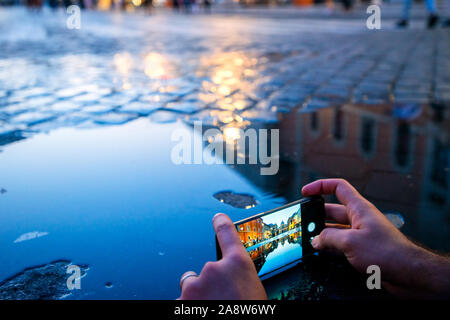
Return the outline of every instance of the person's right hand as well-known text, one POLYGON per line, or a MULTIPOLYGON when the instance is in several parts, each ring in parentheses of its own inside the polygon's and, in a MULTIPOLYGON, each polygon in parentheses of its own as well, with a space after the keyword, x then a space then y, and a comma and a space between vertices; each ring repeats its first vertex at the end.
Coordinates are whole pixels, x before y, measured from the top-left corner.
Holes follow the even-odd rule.
POLYGON ((346 181, 342 179, 326 179, 313 182, 303 187, 302 192, 304 196, 308 196, 324 194, 335 194, 342 204, 325 204, 327 219, 335 221, 338 225, 326 228, 312 240, 313 247, 319 250, 326 249, 342 252, 357 270, 365 273, 369 265, 379 265, 381 272, 381 279, 386 288, 392 292, 405 296, 416 296, 409 294, 418 292, 424 295, 445 291, 448 295, 449 289, 449 259, 430 252, 418 246, 412 242, 396 228, 374 205, 364 198, 346 181), (435 273, 440 271, 444 273, 436 277, 435 273))

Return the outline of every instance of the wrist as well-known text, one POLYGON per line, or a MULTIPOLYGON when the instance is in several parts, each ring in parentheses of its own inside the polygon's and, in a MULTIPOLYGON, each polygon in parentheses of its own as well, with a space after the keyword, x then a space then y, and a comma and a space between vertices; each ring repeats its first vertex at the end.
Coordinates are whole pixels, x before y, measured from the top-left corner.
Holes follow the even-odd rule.
POLYGON ((408 266, 405 266, 406 286, 423 296, 430 298, 445 298, 450 296, 450 259, 427 250, 413 243, 406 258, 405 262, 408 266))

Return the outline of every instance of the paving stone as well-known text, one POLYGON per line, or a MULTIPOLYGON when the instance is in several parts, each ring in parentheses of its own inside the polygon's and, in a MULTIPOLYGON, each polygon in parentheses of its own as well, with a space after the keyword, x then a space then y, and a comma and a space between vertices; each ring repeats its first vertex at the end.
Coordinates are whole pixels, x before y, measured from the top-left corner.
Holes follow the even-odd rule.
POLYGON ((0 108, 0 114, 2 114, 10 116, 16 115, 21 113, 29 111, 34 109, 27 104, 22 102, 22 103, 9 104, 5 106, 0 108))
POLYGON ((164 104, 155 102, 151 103, 147 102, 136 101, 125 104, 121 107, 120 107, 119 111, 122 112, 135 113, 144 116, 148 115, 152 112, 164 106, 164 104))
POLYGON ((278 121, 277 113, 273 111, 269 110, 262 109, 253 108, 255 109, 248 110, 241 113, 240 116, 245 120, 252 122, 277 123, 278 121))
POLYGON ((164 108, 170 111, 178 112, 183 113, 193 113, 203 109, 206 105, 202 102, 198 102, 193 102, 195 103, 189 102, 174 102, 166 104, 164 108))
POLYGON ((189 94, 181 98, 182 101, 187 102, 193 102, 202 101, 206 104, 210 104, 214 103, 217 99, 217 96, 213 94, 209 93, 201 92, 195 92, 190 94, 189 94))
POLYGON ((121 106, 127 104, 133 99, 128 96, 123 94, 111 94, 113 95, 109 95, 101 97, 97 102, 100 104, 109 106, 114 107, 121 106))
POLYGON ((157 93, 154 93, 150 94, 146 94, 139 97, 139 101, 143 102, 154 103, 158 103, 158 104, 162 103, 164 104, 175 100, 173 96, 165 94, 157 93))
MULTIPOLYGON (((226 97, 228 98, 218 100, 214 103, 209 104, 208 107, 212 109, 216 109, 240 111, 241 110, 246 109, 254 105, 254 103, 252 100, 244 99, 233 99, 233 97, 226 97)), ((200 104, 205 106, 205 104, 204 103, 200 104)))
POLYGON ((53 114, 38 112, 26 112, 28 113, 23 113, 12 118, 10 120, 11 123, 21 124, 25 124, 29 126, 43 122, 54 120, 57 117, 53 114))
POLYGON ((26 105, 30 108, 42 108, 47 107, 52 104, 55 100, 55 98, 51 96, 40 96, 38 97, 28 98, 26 101, 26 105))
POLYGON ((157 123, 171 123, 176 121, 179 117, 175 112, 166 111, 160 110, 162 111, 157 111, 153 113, 149 116, 150 121, 157 123))
POLYGON ((102 97, 102 95, 95 93, 87 93, 80 95, 73 98, 72 97, 72 101, 84 103, 84 104, 95 103, 99 101, 102 97))
POLYGON ((50 93, 47 88, 41 87, 30 87, 32 88, 28 88, 21 90, 17 90, 12 94, 12 98, 18 97, 25 98, 30 98, 34 97, 50 95, 50 93))
POLYGON ((89 86, 76 86, 65 88, 63 88, 55 92, 55 96, 59 97, 60 98, 69 98, 74 97, 83 93, 89 92, 89 91, 97 89, 97 86, 93 85, 89 86))
POLYGON ((351 91, 348 87, 344 87, 332 86, 327 85, 320 88, 315 92, 314 96, 323 97, 328 97, 336 99, 345 100, 350 96, 351 91))
POLYGON ((128 113, 106 113, 108 114, 103 114, 94 116, 93 119, 94 123, 104 125, 117 125, 124 124, 132 120, 136 119, 140 115, 136 114, 128 113))
POLYGON ((57 102, 50 105, 48 109, 54 112, 61 113, 65 113, 70 112, 77 111, 81 109, 81 104, 73 101, 67 100, 63 100, 61 101, 57 101, 57 102))
POLYGON ((0 129, 0 136, 12 134, 12 133, 26 129, 26 125, 22 124, 21 124, 2 123, 1 122, 0 129))
POLYGON ((311 100, 304 104, 303 108, 298 111, 301 112, 309 112, 324 108, 330 107, 334 105, 333 104, 330 100, 321 98, 312 98, 311 100))
POLYGON ((87 113, 94 114, 98 114, 110 112, 113 108, 111 106, 96 104, 88 106, 87 106, 82 109, 82 112, 87 113))

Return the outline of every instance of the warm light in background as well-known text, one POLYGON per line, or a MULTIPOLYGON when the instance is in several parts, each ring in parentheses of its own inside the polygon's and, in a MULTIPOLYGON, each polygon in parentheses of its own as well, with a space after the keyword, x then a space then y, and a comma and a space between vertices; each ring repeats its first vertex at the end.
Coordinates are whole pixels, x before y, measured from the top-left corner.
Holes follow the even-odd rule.
POLYGON ((152 79, 156 79, 165 78, 168 76, 168 72, 170 65, 168 61, 164 56, 160 54, 155 52, 151 52, 146 55, 144 59, 144 71, 147 76, 152 79))
POLYGON ((111 0, 98 0, 98 6, 97 6, 99 10, 103 10, 105 11, 110 9, 112 2, 111 0))
POLYGON ((240 137, 240 132, 239 128, 233 127, 227 127, 223 129, 223 134, 225 142, 226 141, 234 141, 239 139, 240 137))
POLYGON ((254 58, 250 58, 246 55, 240 52, 221 52, 202 60, 202 64, 207 69, 205 73, 210 75, 212 82, 206 81, 202 83, 203 88, 209 92, 213 93, 217 99, 217 105, 220 109, 232 111, 238 111, 245 108, 246 104, 241 95, 237 96, 233 93, 243 89, 251 85, 248 77, 256 75, 253 69, 258 61, 254 58))
POLYGON ((132 55, 127 52, 123 52, 125 53, 118 53, 114 55, 114 63, 116 70, 123 76, 122 83, 123 81, 122 88, 125 89, 130 89, 131 85, 128 81, 128 75, 130 72, 133 66, 133 62, 132 55))
POLYGON ((123 75, 125 75, 129 74, 133 64, 132 56, 127 52, 123 52, 125 53, 118 53, 114 55, 114 64, 116 68, 117 71, 123 75))

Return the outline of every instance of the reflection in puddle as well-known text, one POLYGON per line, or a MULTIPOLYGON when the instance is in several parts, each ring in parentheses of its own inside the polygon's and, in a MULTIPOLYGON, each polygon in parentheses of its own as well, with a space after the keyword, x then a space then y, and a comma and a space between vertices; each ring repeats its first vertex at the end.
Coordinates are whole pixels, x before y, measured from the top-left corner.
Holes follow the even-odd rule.
POLYGON ((258 204, 256 200, 252 195, 240 193, 236 193, 231 191, 223 191, 216 193, 212 196, 221 202, 237 208, 244 209, 249 209, 254 207, 258 204))
MULTIPOLYGON (((449 211, 448 185, 449 181, 449 153, 448 118, 436 121, 436 110, 426 106, 420 117, 415 117, 411 120, 397 119, 392 115, 393 109, 390 105, 376 106, 344 105, 336 108, 323 108, 316 111, 297 113, 281 114, 279 123, 274 126, 280 129, 280 171, 276 177, 260 176, 253 165, 234 166, 235 170, 269 192, 281 194, 291 201, 299 198, 298 187, 306 184, 318 178, 342 177, 350 181, 366 197, 383 211, 403 212, 406 222, 404 232, 416 239, 441 250, 448 250, 446 238, 446 215, 449 211), (435 230, 433 237, 427 230, 435 230)), ((393 217, 397 226, 404 225, 402 216, 393 217)))
POLYGON ((272 250, 268 253, 262 266, 258 273, 260 275, 261 275, 274 271, 286 265, 286 261, 296 261, 302 257, 302 248, 300 244, 295 242, 290 242, 291 238, 289 237, 288 239, 284 239, 280 241, 277 241, 271 245, 276 245, 276 248, 272 250))

